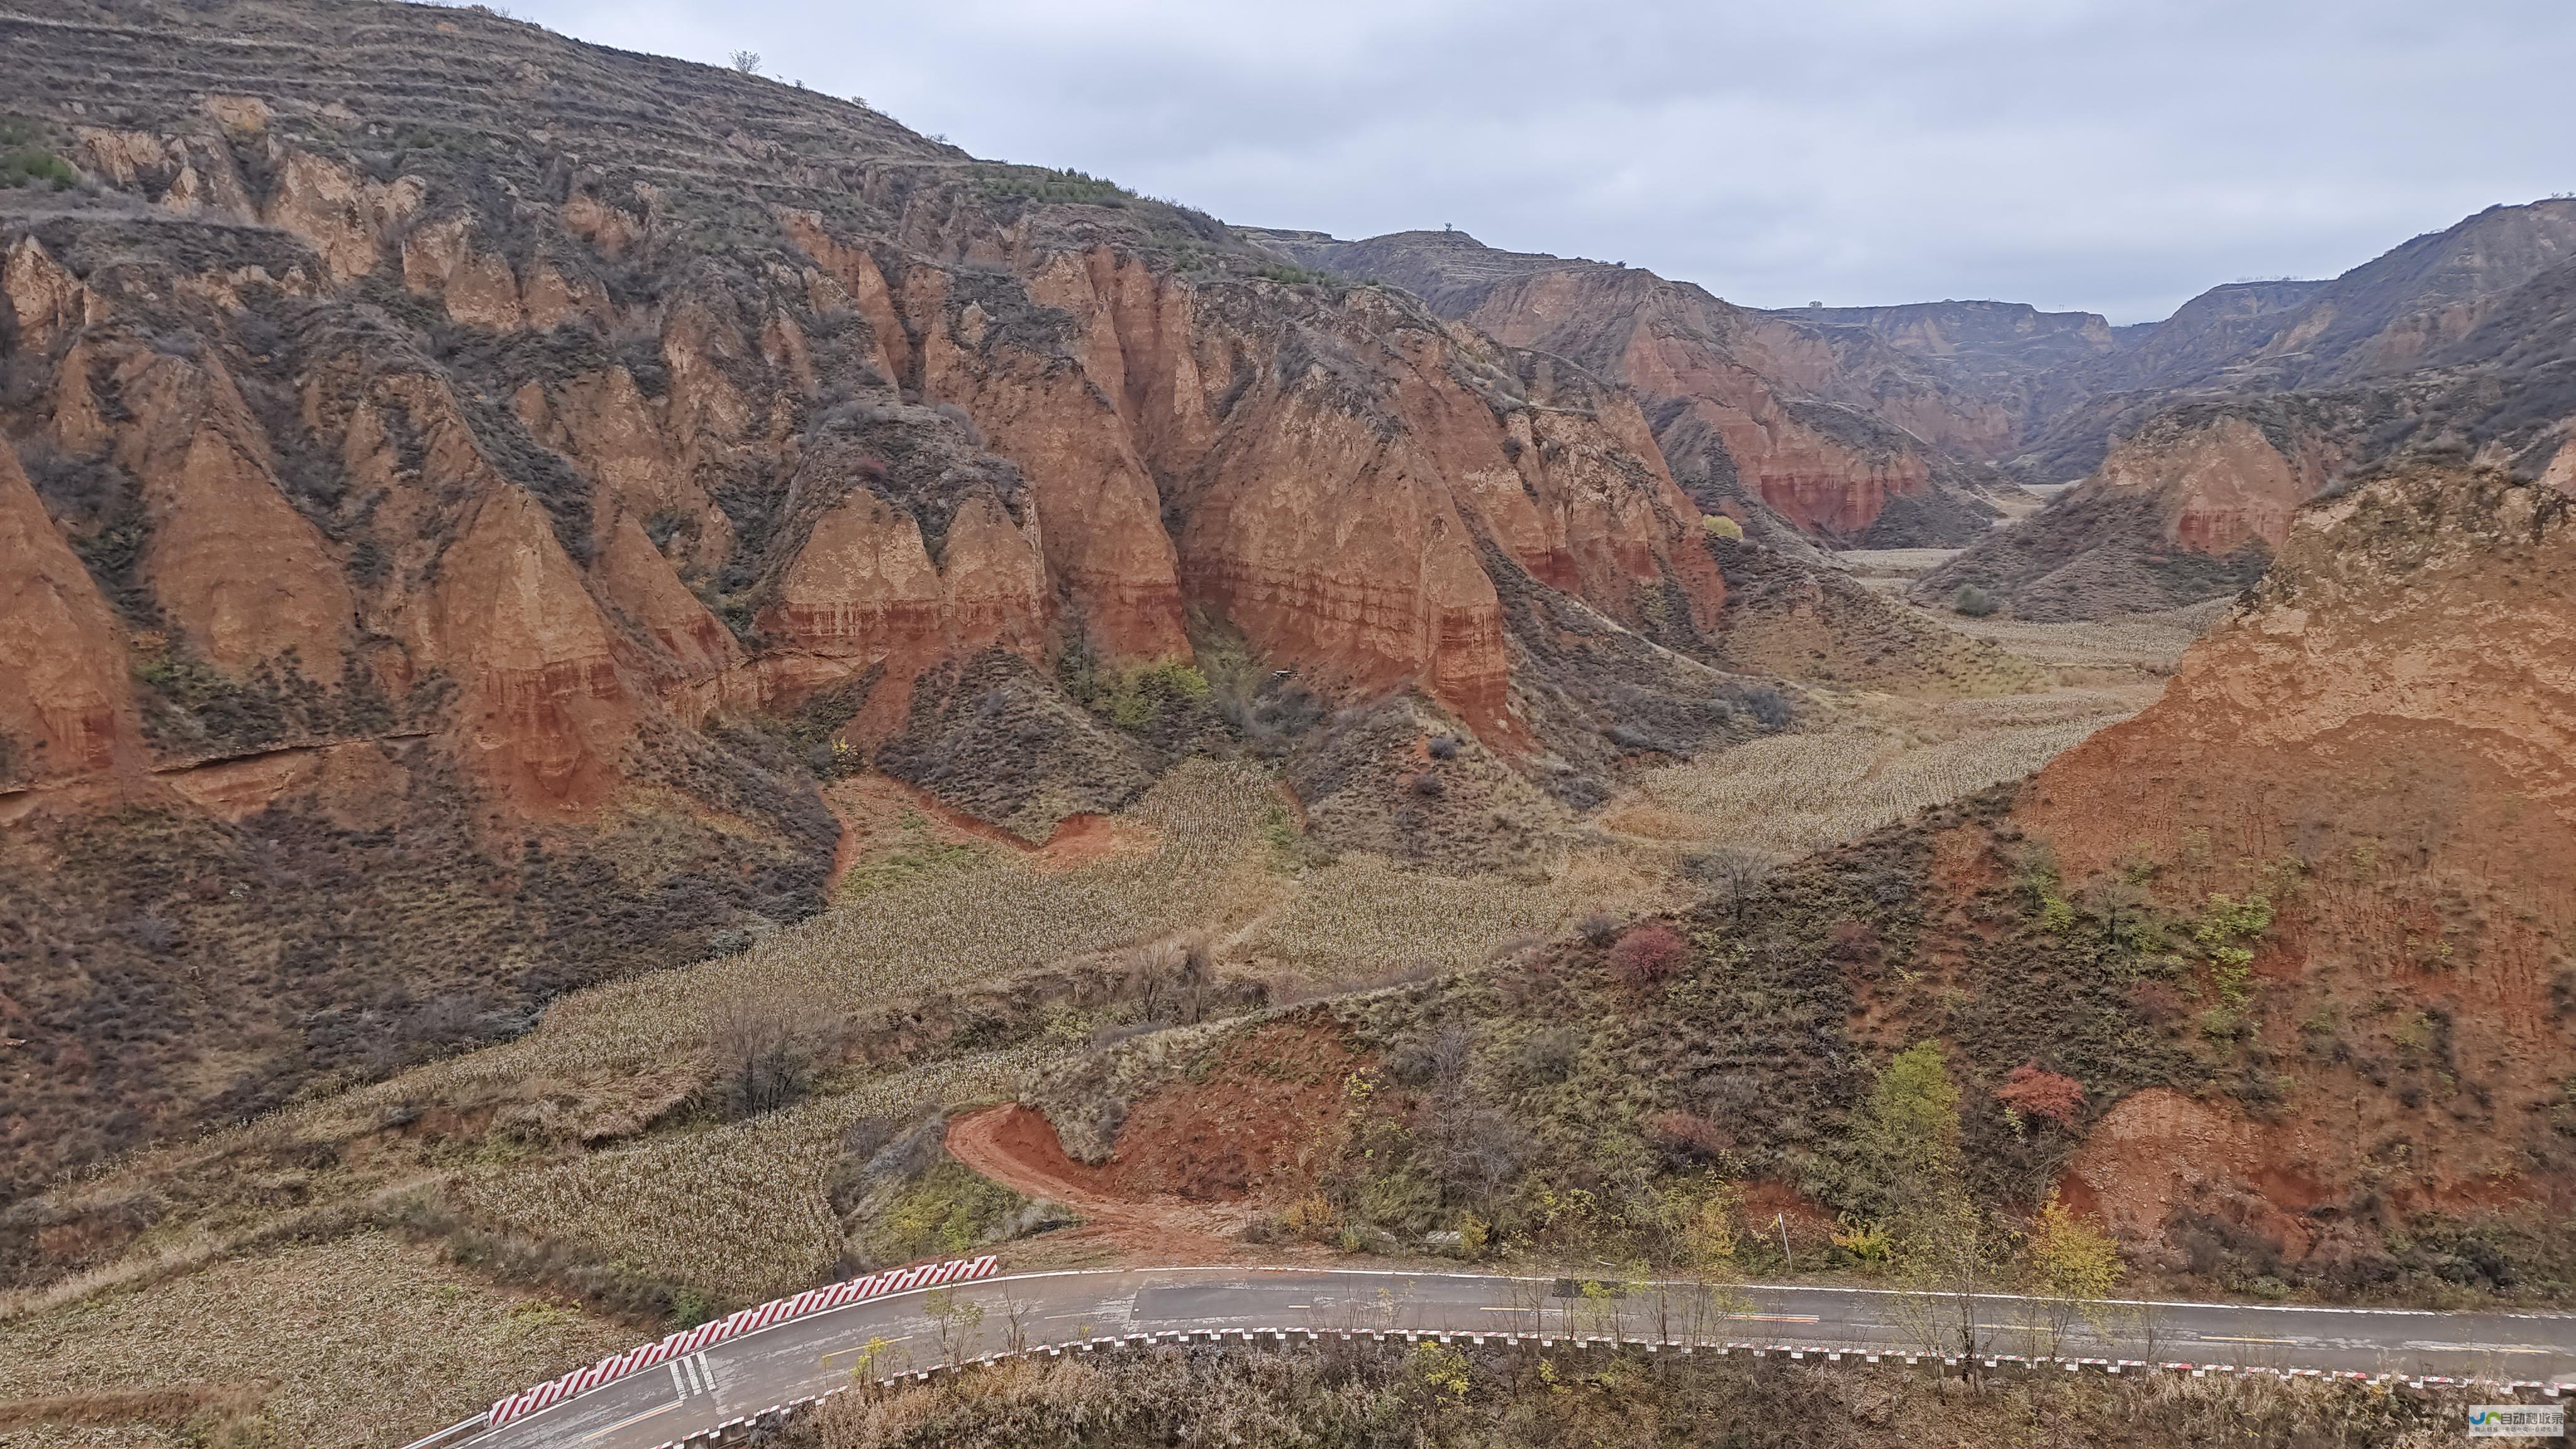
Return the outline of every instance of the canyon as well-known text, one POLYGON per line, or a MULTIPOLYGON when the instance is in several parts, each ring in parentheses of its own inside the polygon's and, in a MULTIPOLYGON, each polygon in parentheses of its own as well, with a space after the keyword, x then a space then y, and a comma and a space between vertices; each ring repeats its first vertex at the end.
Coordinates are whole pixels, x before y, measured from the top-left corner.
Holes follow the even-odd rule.
POLYGON ((1964 1180, 1997 1223, 2030 1224, 2052 1199, 2106 1230, 2146 1291, 2562 1302, 2576 1279, 2576 1090, 2564 1068, 2576 1019, 2576 674, 2576 201, 2492 208, 2330 280, 2230 283, 2146 325, 1989 300, 1763 310, 1624 264, 1505 251, 1450 230, 1365 238, 1244 227, 1080 173, 979 159, 867 107, 752 74, 586 45, 482 7, 55 0, 3 13, 5 137, 59 181, 0 188, 0 1325, 28 1362, 92 1331, 100 1303, 149 1318, 290 1251, 402 1281, 383 1322, 456 1300, 514 1315, 474 1374, 593 1362, 609 1341, 969 1241, 1051 1268, 1099 1254, 1670 1261, 1679 1201, 1778 1229, 1781 1271, 1892 1272, 1867 1116, 1888 1062, 1931 1043, 1952 1075, 1964 1180), (1847 555, 1907 555, 1896 592, 1847 555))

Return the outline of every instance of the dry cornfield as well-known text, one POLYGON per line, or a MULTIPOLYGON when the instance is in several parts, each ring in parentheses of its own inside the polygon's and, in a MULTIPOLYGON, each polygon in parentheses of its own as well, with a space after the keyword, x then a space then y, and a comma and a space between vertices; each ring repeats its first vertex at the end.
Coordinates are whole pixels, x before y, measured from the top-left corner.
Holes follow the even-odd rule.
MULTIPOLYGON (((638 1331, 474 1281, 441 1264, 434 1253, 377 1232, 230 1261, 143 1290, 98 1298, 66 1310, 0 1325, 0 1400, 179 1385, 227 1386, 268 1381, 264 1414, 276 1443, 327 1449, 399 1445, 425 1428, 447 1423, 560 1369, 633 1346, 638 1331)), ((0 1449, 49 1449, 84 1441, 58 1425, 0 1433, 0 1449)), ((92 1442, 121 1445, 192 1443, 169 1429, 117 1425, 92 1442)))
POLYGON ((1896 701, 1823 729, 1753 741, 1701 760, 1657 770, 1641 779, 1632 801, 1605 814, 1603 824, 1613 832, 1685 849, 1745 849, 1785 861, 1848 840, 1932 806, 2030 773, 2095 731, 2130 716, 2153 698, 2152 686, 2120 689, 2061 689, 2032 694, 1918 704, 1896 701))
POLYGON ((756 1302, 807 1288, 824 1277, 842 1251, 841 1230, 824 1197, 825 1178, 841 1154, 842 1134, 861 1119, 1014 1096, 1025 1077, 1064 1050, 1035 1044, 904 1070, 748 1120, 677 1133, 531 1170, 492 1169, 469 1182, 462 1194, 471 1204, 521 1232, 636 1266, 655 1277, 703 1290, 721 1304, 756 1302))
POLYGON ((2087 622, 2041 623, 1998 617, 1975 619, 1944 612, 1935 616, 1946 627, 1993 644, 2041 664, 2060 669, 2118 669, 2161 675, 2171 672, 2184 650, 2233 606, 2233 599, 2215 599, 2173 610, 2087 622))

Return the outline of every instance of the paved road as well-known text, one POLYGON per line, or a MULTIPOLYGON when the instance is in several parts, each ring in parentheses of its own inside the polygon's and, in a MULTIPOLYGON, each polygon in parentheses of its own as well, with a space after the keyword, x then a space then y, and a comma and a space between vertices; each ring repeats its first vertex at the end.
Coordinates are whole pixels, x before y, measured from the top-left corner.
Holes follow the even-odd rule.
MULTIPOLYGON (((477 1449, 647 1449, 734 1418, 846 1384, 876 1338, 878 1376, 1012 1347, 1157 1332, 1233 1329, 1430 1330, 1627 1336, 1871 1351, 1920 1351, 1903 1299, 1885 1291, 1789 1285, 1747 1287, 1736 1312, 1691 1324, 1687 1289, 1636 1289, 1609 1303, 1564 1294, 1565 1283, 1480 1275, 1224 1267, 1059 1272, 992 1279, 954 1291, 985 1310, 980 1328, 945 1340, 916 1291, 784 1323, 607 1385, 462 1443, 477 1449)), ((2544 1382, 2576 1387, 2576 1315, 2468 1313, 2179 1303, 2104 1304, 2094 1315, 2109 1335, 2079 1326, 2057 1348, 2060 1355, 2544 1382)), ((1983 1345, 1989 1353, 2048 1353, 2025 1319, 2038 1311, 2017 1299, 1992 1299, 1981 1315, 1998 1323, 1983 1345)))

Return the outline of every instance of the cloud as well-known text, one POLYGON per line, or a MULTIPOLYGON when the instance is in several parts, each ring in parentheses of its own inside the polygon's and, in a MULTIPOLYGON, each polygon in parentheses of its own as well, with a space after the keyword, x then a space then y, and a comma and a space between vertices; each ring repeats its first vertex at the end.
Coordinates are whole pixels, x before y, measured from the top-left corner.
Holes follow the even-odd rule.
POLYGON ((2576 188, 2576 118, 2559 99, 2576 42, 2576 7, 2559 0, 2127 0, 1595 0, 1316 0, 1294 7, 1220 0, 990 0, 856 7, 790 0, 532 0, 520 13, 582 39, 716 62, 738 47, 770 56, 769 73, 849 95, 988 157, 1078 168, 1245 223, 1315 228, 1350 237, 1451 222, 1498 246, 1625 260, 1760 306, 1995 296, 2143 321, 2214 283, 2261 275, 2330 275, 2490 204, 2576 188))

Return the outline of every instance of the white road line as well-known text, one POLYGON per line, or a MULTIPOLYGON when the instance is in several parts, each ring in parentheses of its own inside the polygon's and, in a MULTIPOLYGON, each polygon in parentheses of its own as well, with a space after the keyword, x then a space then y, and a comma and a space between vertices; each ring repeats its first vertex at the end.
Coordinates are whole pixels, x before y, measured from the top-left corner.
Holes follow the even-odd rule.
POLYGON ((661 1405, 655 1408, 643 1411, 603 1428, 582 1436, 578 1442, 587 1443, 673 1409, 681 1407, 684 1400, 661 1405))
POLYGON ((682 1372, 679 1360, 673 1360, 667 1365, 676 1391, 681 1399, 685 1400, 690 1395, 690 1387, 682 1372))

